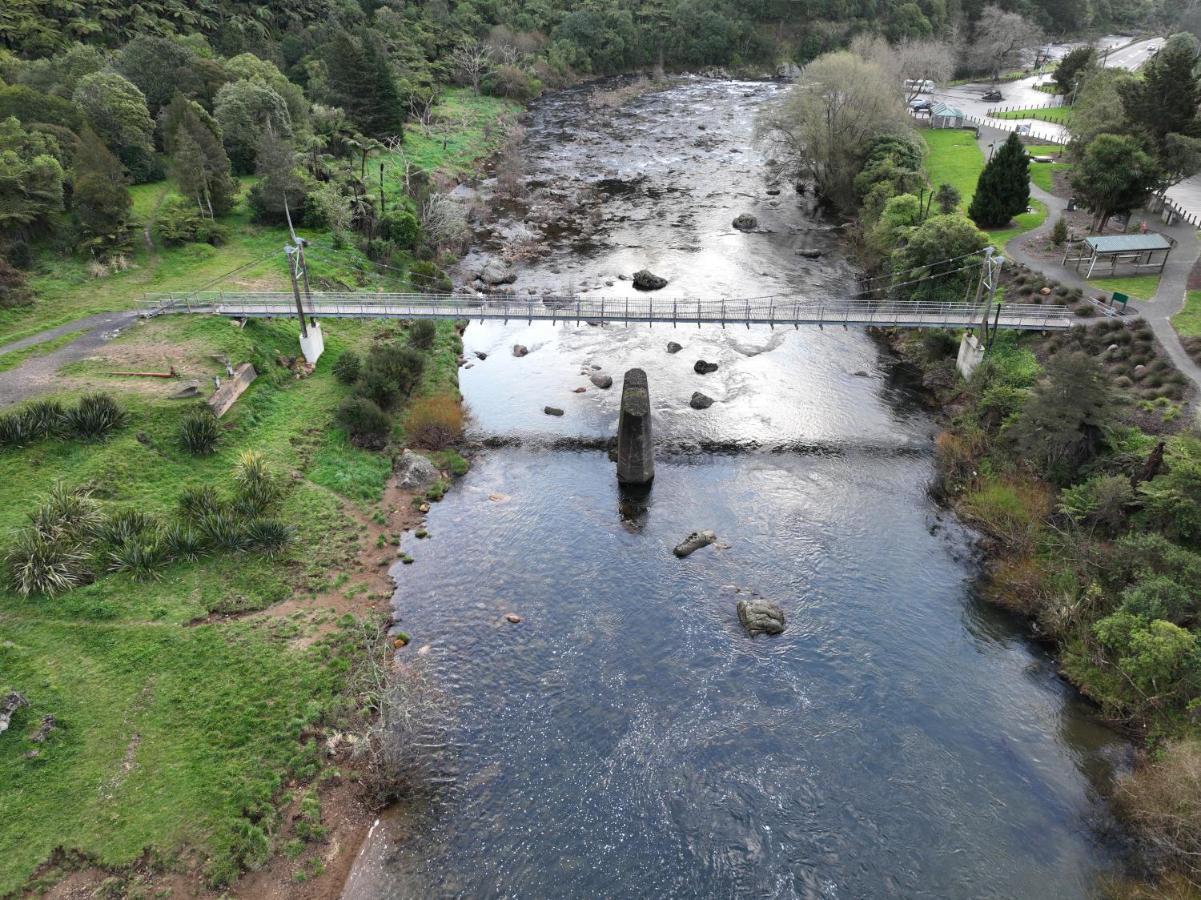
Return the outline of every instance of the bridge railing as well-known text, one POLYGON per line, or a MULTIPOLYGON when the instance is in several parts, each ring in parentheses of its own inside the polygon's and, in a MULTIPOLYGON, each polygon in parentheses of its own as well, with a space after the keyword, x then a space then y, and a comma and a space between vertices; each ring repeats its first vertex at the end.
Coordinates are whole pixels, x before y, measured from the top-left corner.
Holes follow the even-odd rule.
MULTIPOLYGON (((304 302, 305 314, 319 317, 394 318, 470 318, 539 321, 672 322, 707 324, 841 324, 919 327, 945 325, 961 327, 982 320, 984 308, 971 303, 936 303, 913 301, 816 300, 800 298, 774 297, 708 300, 687 298, 550 296, 526 297, 514 295, 436 295, 415 293, 367 294, 352 292, 323 292, 304 302)), ((296 311, 294 295, 286 292, 210 292, 160 295, 146 302, 151 315, 167 312, 211 313, 233 317, 295 317, 296 311)), ((1035 304, 1007 304, 1002 307, 999 323, 1008 327, 1039 328, 1062 328, 1072 320, 1071 311, 1066 306, 1035 304)))

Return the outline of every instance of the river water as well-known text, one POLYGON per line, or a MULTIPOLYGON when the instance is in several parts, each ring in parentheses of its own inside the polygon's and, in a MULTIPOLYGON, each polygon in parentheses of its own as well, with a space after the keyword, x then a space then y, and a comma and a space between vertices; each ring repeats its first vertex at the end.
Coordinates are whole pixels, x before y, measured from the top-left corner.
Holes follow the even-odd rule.
MULTIPOLYGON (((1122 848, 1100 796, 1128 757, 1128 745, 1097 723, 1015 621, 976 600, 972 537, 927 499, 935 425, 909 388, 910 374, 862 331, 475 324, 468 327, 461 384, 477 439, 500 438, 428 517, 429 539, 404 541, 416 563, 397 569, 396 613, 414 642, 404 652, 453 700, 456 778, 402 839, 377 829, 348 885, 348 897, 1084 897, 1122 863, 1122 848), (634 364, 648 371, 659 451, 654 487, 644 496, 620 492, 608 455, 585 441, 614 434, 622 372, 634 364), (777 601, 789 617, 783 636, 748 638, 737 623, 735 599, 752 592, 777 601), (715 529, 720 542, 680 561, 670 551, 689 531, 715 529), (718 401, 703 413, 687 406, 694 389, 718 401), (594 366, 616 378, 608 392, 590 384, 594 366), (698 357, 720 363, 716 374, 694 374, 698 357)), ((542 250, 519 266, 518 291, 588 290, 619 297, 631 287, 617 277, 647 266, 670 280, 663 297, 850 291, 853 274, 826 227, 790 188, 772 195, 749 137, 754 109, 779 90, 771 85, 693 79, 612 110, 589 101, 590 88, 559 93, 534 104, 526 142, 532 196, 480 240, 487 253, 525 227, 541 229, 542 250), (563 200, 586 208, 587 227, 536 211, 563 200), (754 213, 767 233, 739 234, 729 224, 740 211, 754 213), (819 261, 797 256, 797 247, 826 251, 819 261)))

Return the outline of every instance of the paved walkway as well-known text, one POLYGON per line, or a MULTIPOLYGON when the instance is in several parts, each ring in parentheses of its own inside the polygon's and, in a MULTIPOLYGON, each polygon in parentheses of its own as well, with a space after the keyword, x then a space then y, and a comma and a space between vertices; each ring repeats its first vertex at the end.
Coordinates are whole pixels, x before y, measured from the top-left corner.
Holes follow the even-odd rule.
POLYGON ((21 402, 51 389, 57 372, 64 365, 87 357, 116 337, 119 333, 138 319, 139 311, 133 310, 95 315, 46 330, 30 337, 0 346, 0 356, 34 346, 83 329, 88 330, 69 344, 45 355, 32 357, 14 368, 0 373, 0 408, 21 402))
MULTIPOLYGON (((1147 321, 1175 366, 1192 381, 1201 393, 1201 368, 1187 353, 1170 321, 1171 316, 1183 308, 1189 274, 1201 254, 1201 245, 1194 227, 1185 223, 1168 226, 1156 220, 1154 229, 1175 239, 1177 244, 1161 277, 1157 291, 1149 302, 1131 301, 1130 308, 1147 321)), ((1058 263, 1035 257, 1021 249, 1019 244, 1030 235, 1048 238, 1056 220, 1066 210, 1067 200, 1051 194, 1031 183, 1031 196, 1047 205, 1048 215, 1040 227, 1011 242, 1006 256, 1066 285, 1080 288, 1094 296, 1102 292, 1074 271, 1058 263)), ((1006 132, 982 126, 978 142, 986 156, 989 143, 1007 138, 1006 132)))

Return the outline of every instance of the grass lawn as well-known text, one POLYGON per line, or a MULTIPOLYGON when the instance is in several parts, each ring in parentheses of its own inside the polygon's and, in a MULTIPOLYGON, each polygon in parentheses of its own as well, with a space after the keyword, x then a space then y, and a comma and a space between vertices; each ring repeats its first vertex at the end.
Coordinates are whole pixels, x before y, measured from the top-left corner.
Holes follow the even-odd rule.
POLYGON ((1050 194, 1054 188, 1054 172, 1071 170, 1071 163, 1041 163, 1031 162, 1029 168, 1031 182, 1050 194))
POLYGON ((927 144, 928 153, 925 165, 931 185, 936 189, 943 183, 951 184, 961 195, 961 207, 965 212, 971 202, 979 175, 984 166, 984 156, 970 131, 950 129, 928 129, 921 132, 927 144))
POLYGON ((1201 337, 1201 290, 1191 290, 1186 293, 1185 304, 1182 310, 1172 317, 1171 321, 1173 326, 1181 337, 1201 337))
POLYGON ((991 118, 1010 120, 1023 120, 1027 119, 1038 120, 1066 126, 1070 125, 1072 114, 1072 108, 1067 106, 1059 107, 1039 108, 1010 110, 992 114, 991 118))
POLYGON ((1118 292, 1125 293, 1129 297, 1145 301, 1151 300, 1158 287, 1160 279, 1160 274, 1117 277, 1105 277, 1089 279, 1088 283, 1092 286, 1107 292, 1118 292))
MULTIPOLYGON (((55 598, 24 598, 0 588, 0 695, 19 690, 29 701, 0 742, 0 897, 18 891, 59 845, 106 866, 126 866, 147 852, 170 867, 177 859, 201 859, 214 885, 267 855, 289 779, 308 783, 324 769, 313 734, 338 722, 347 702, 345 671, 360 647, 348 629, 335 627, 305 646, 297 642, 324 623, 311 617, 243 617, 290 597, 321 592, 355 557, 360 528, 344 509, 347 499, 367 505, 378 498, 391 469, 388 457, 354 450, 331 425, 332 411, 348 390, 331 376, 332 363, 344 348, 364 349, 382 332, 396 333, 395 324, 339 322, 326 326, 326 352, 313 375, 300 381, 273 362, 277 354, 295 354, 298 328, 287 321, 250 321, 242 330, 214 318, 163 317, 132 328, 111 345, 174 346, 217 369, 212 353, 254 362, 262 374, 226 416, 217 453, 207 457, 188 456, 175 439, 186 405, 116 386, 111 389, 131 414, 131 423, 103 444, 51 439, 0 454, 0 546, 56 481, 72 487, 91 485, 105 509, 127 508, 166 518, 186 487, 211 485, 226 491, 239 452, 257 449, 286 484, 277 517, 295 526, 296 539, 281 559, 226 552, 171 564, 147 582, 114 573, 55 598), (49 741, 39 744, 29 739, 45 714, 56 719, 49 741)), ((454 390, 445 367, 435 362, 423 390, 454 390)), ((440 324, 435 357, 459 345, 452 323, 440 324)))
POLYGON ((1003 250, 1011 240, 1042 225, 1046 218, 1048 211, 1046 206, 1041 201, 1031 200, 1031 212, 1021 214, 1014 218, 1015 226, 1004 229, 990 230, 986 232, 992 237, 994 244, 1003 250))

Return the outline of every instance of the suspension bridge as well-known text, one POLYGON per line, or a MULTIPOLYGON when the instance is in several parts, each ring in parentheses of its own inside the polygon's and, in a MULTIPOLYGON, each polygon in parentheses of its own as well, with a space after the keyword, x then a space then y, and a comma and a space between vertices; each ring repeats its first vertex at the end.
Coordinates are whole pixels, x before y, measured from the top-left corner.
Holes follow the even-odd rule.
POLYGON ((816 299, 776 296, 740 299, 679 299, 642 297, 613 297, 489 295, 485 296, 412 293, 310 292, 303 299, 290 292, 242 292, 212 291, 159 294, 142 301, 142 313, 148 317, 170 314, 205 314, 237 319, 295 318, 300 314, 309 319, 433 319, 562 322, 582 324, 761 325, 788 327, 820 326, 919 328, 987 328, 1034 331, 1065 331, 1078 321, 1069 307, 1063 305, 971 302, 930 302, 893 300, 816 299))

